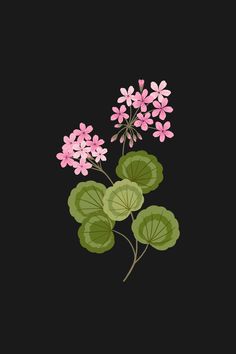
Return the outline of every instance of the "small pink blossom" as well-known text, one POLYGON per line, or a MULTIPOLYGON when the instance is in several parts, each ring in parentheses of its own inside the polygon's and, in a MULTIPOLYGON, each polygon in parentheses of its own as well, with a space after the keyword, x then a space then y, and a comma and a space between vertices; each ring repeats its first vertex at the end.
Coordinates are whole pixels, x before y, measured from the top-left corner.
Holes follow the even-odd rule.
POLYGON ((74 133, 71 133, 69 137, 65 136, 64 137, 63 139, 65 143, 62 147, 63 151, 68 151, 72 153, 73 151, 73 146, 75 142, 76 136, 74 133))
POLYGON ((160 85, 158 86, 156 82, 152 81, 154 82, 151 82, 151 88, 155 91, 151 94, 154 98, 154 99, 158 98, 159 102, 163 102, 162 101, 164 97, 162 96, 169 96, 171 93, 171 91, 166 89, 164 89, 167 85, 166 81, 161 81, 160 85))
POLYGON ((159 115, 159 117, 162 121, 163 120, 166 118, 166 112, 170 113, 173 112, 173 108, 171 106, 167 106, 168 102, 168 99, 164 97, 161 103, 158 101, 154 101, 153 104, 156 109, 153 110, 152 115, 154 117, 155 117, 159 115))
POLYGON ((153 134, 154 137, 159 137, 161 143, 162 142, 165 140, 165 137, 170 138, 172 138, 174 135, 175 134, 167 129, 169 129, 171 125, 169 121, 165 122, 163 126, 160 122, 157 122, 155 123, 157 131, 156 130, 153 134))
POLYGON ((123 113, 127 110, 126 109, 125 105, 122 105, 120 108, 120 109, 116 107, 112 107, 113 112, 114 112, 116 113, 112 115, 111 118, 112 121, 118 119, 118 122, 121 123, 123 122, 123 119, 128 119, 129 117, 130 116, 126 113, 123 113))
POLYGON ((127 105, 127 106, 131 106, 132 104, 132 100, 134 100, 134 94, 133 96, 134 88, 133 86, 129 86, 128 90, 124 89, 126 88, 121 88, 120 91, 123 96, 119 97, 117 101, 118 103, 122 103, 126 101, 127 105))
POLYGON ((78 175, 81 173, 85 176, 88 175, 88 171, 86 171, 92 167, 92 164, 88 162, 86 162, 86 160, 82 158, 81 158, 79 162, 75 161, 74 160, 73 167, 75 168, 74 172, 77 176, 78 175))
POLYGON ((78 158, 80 157, 84 159, 86 159, 88 157, 89 153, 91 150, 91 149, 88 145, 87 147, 87 142, 85 141, 80 142, 82 143, 75 143, 73 147, 75 151, 76 149, 76 151, 73 156, 74 158, 78 158))
POLYGON ((142 92, 144 85, 145 81, 142 79, 138 80, 138 81, 140 92, 142 92))
POLYGON ((91 152, 95 151, 99 146, 104 144, 104 140, 103 139, 99 139, 98 135, 94 135, 92 139, 93 140, 87 141, 87 146, 90 146, 91 150, 91 152))
POLYGON ((80 123, 80 129, 76 129, 72 132, 77 136, 78 136, 78 141, 80 142, 84 140, 90 140, 91 138, 92 137, 88 134, 93 131, 93 128, 90 124, 87 128, 86 125, 84 123, 80 123))
POLYGON ((104 161, 108 160, 106 158, 106 156, 104 156, 107 152, 108 150, 106 148, 98 147, 96 151, 92 152, 93 157, 96 157, 95 160, 97 163, 101 160, 104 161))
POLYGON ((141 92, 143 93, 137 92, 136 92, 135 96, 135 100, 133 104, 134 108, 140 108, 141 106, 141 111, 144 112, 148 111, 147 110, 147 104, 151 103, 154 99, 154 97, 150 95, 148 97, 148 91, 149 90, 145 89, 141 92))
POLYGON ((147 114, 146 112, 144 116, 142 113, 138 113, 137 115, 138 119, 134 122, 134 126, 138 127, 142 127, 141 128, 143 131, 147 131, 148 129, 148 125, 149 125, 153 124, 153 120, 151 119, 150 118, 151 114, 148 112, 147 114))
POLYGON ((58 160, 61 160, 61 164, 60 162, 62 168, 65 168, 67 165, 72 166, 74 162, 73 157, 72 159, 73 154, 69 151, 64 151, 62 152, 57 154, 56 156, 58 160))

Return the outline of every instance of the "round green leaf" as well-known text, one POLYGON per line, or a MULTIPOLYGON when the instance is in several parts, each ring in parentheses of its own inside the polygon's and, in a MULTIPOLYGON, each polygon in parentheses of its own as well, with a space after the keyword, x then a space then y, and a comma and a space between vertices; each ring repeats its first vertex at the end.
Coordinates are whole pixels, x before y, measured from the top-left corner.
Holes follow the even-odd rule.
POLYGON ((129 216, 131 212, 140 209, 144 201, 141 188, 134 182, 129 181, 128 179, 123 179, 125 180, 115 182, 113 186, 108 188, 105 193, 103 200, 104 207, 103 208, 104 212, 113 220, 117 220, 120 221, 125 219, 129 216))
POLYGON ((148 154, 146 151, 140 150, 142 151, 133 151, 128 153, 120 158, 116 171, 117 176, 122 179, 126 178, 137 183, 141 187, 143 194, 149 193, 157 188, 163 179, 163 169, 162 165, 158 162, 157 158, 153 155, 148 154))
POLYGON ((81 246, 85 248, 89 251, 95 253, 103 253, 109 250, 113 247, 115 242, 114 237, 112 230, 114 226, 115 222, 109 219, 108 216, 103 213, 94 213, 96 214, 91 214, 86 218, 84 220, 78 231, 78 234, 80 241, 81 246))
POLYGON ((159 250, 165 250, 175 245, 176 241, 179 236, 179 227, 178 222, 175 218, 174 214, 170 211, 163 207, 159 206, 151 206, 141 211, 133 222, 132 225, 132 230, 136 239, 140 242, 144 244, 149 244, 153 247, 159 250))
POLYGON ((103 203, 102 201, 106 188, 103 184, 92 181, 87 181, 85 182, 81 182, 72 190, 68 199, 68 202, 70 213, 75 219, 78 222, 82 223, 83 221, 89 214, 103 211, 103 203))

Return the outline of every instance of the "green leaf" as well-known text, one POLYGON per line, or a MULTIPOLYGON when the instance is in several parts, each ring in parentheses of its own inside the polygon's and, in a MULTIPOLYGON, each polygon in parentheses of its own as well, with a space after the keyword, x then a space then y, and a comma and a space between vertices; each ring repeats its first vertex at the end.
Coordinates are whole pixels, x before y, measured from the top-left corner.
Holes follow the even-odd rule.
POLYGON ((144 244, 149 244, 156 249, 161 250, 165 250, 175 245, 176 241, 179 236, 179 227, 178 222, 175 218, 174 214, 170 211, 163 207, 159 206, 151 206, 141 211, 133 222, 132 225, 132 230, 136 239, 140 242, 144 244))
POLYGON ((78 222, 82 223, 85 218, 90 214, 96 212, 101 212, 103 209, 103 203, 102 201, 106 188, 103 184, 92 181, 87 181, 85 182, 81 182, 72 190, 68 199, 68 202, 70 213, 75 219, 78 222))
POLYGON ((94 213, 96 214, 91 214, 86 218, 84 220, 78 231, 78 234, 80 241, 81 246, 85 248, 89 251, 95 253, 103 253, 109 250, 113 247, 115 242, 114 237, 112 230, 114 226, 115 222, 109 219, 108 216, 103 213, 94 213))
POLYGON ((141 187, 143 194, 149 193, 157 188, 163 179, 163 169, 162 165, 158 162, 157 158, 153 155, 148 154, 146 151, 140 150, 142 151, 133 151, 128 153, 120 158, 118 164, 116 168, 116 175, 122 179, 126 178, 137 183, 141 187))
POLYGON ((103 210, 112 220, 116 220, 120 221, 125 219, 129 216, 131 212, 140 209, 144 201, 141 188, 134 182, 129 181, 128 179, 123 179, 125 180, 115 182, 113 186, 108 188, 105 193, 103 200, 104 205, 103 210))

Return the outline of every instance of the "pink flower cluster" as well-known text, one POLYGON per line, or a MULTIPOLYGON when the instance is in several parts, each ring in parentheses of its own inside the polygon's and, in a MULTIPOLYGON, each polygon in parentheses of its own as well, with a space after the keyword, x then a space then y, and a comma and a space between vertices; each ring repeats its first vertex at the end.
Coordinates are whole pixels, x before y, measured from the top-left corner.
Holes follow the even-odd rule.
POLYGON ((74 173, 77 175, 81 173, 85 176, 88 174, 88 169, 92 168, 95 163, 99 163, 101 161, 106 161, 106 157, 107 149, 102 147, 104 140, 99 138, 96 134, 92 138, 90 134, 93 130, 93 127, 90 125, 86 127, 85 123, 80 123, 79 128, 74 130, 69 136, 64 136, 63 140, 64 144, 62 147, 62 151, 56 155, 57 159, 61 161, 61 167, 63 168, 68 165, 74 167, 74 173))
POLYGON ((119 137, 120 143, 125 143, 127 138, 129 141, 129 145, 131 148, 138 139, 142 139, 141 134, 135 129, 139 127, 142 131, 146 131, 150 129, 154 129, 153 136, 159 138, 162 143, 166 138, 171 138, 175 135, 169 130, 171 123, 168 121, 163 124, 157 121, 156 122, 152 119, 157 117, 162 121, 166 119, 167 114, 173 112, 173 108, 168 105, 168 97, 172 94, 170 90, 166 89, 167 84, 166 81, 161 81, 159 85, 153 81, 150 86, 152 90, 150 93, 144 86, 144 80, 138 80, 139 90, 135 92, 134 86, 130 86, 126 91, 125 87, 120 89, 122 96, 118 98, 117 102, 123 104, 119 107, 111 107, 114 113, 111 117, 112 121, 118 120, 119 124, 115 124, 115 128, 120 128, 117 134, 113 135, 111 142, 115 141, 119 137), (136 109, 133 113, 132 108, 136 109), (155 123, 155 127, 151 126, 155 123), (129 109, 127 112, 127 106, 129 109))

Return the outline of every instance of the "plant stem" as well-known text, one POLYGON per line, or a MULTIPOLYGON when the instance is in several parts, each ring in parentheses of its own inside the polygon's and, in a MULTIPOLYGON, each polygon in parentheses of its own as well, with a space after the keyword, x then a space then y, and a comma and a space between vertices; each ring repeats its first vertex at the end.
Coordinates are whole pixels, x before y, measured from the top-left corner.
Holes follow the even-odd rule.
POLYGON ((126 137, 127 129, 126 130, 124 140, 122 148, 122 156, 124 156, 125 150, 126 137))
POLYGON ((148 248, 149 244, 148 246, 147 244, 144 250, 138 258, 137 259, 137 255, 134 256, 134 259, 132 264, 128 272, 123 280, 124 283, 128 278, 135 266, 143 256, 146 252, 148 248))
POLYGON ((112 231, 118 234, 127 240, 131 247, 134 254, 135 257, 135 250, 131 242, 128 237, 118 231, 114 230, 112 231))
POLYGON ((108 179, 112 185, 114 184, 112 180, 106 172, 105 172, 102 168, 98 170, 101 171, 108 179))
POLYGON ((141 259, 146 252, 149 246, 149 244, 147 244, 145 248, 139 257, 137 258, 136 263, 141 259))

